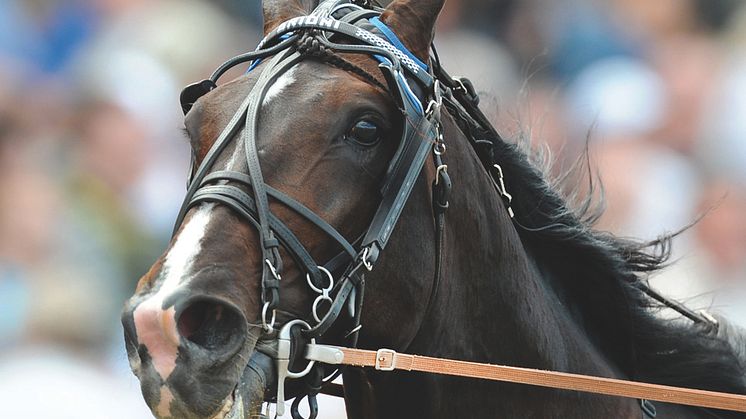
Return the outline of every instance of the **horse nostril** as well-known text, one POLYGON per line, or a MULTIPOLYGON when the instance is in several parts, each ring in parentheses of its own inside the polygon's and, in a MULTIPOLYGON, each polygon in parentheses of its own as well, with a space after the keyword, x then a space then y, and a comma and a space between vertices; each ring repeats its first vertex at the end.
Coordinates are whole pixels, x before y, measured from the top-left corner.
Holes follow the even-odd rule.
POLYGON ((210 350, 215 350, 223 348, 230 343, 233 338, 238 337, 243 329, 242 316, 236 308, 221 302, 200 300, 192 303, 182 311, 178 318, 177 327, 179 334, 185 339, 203 348, 210 350))

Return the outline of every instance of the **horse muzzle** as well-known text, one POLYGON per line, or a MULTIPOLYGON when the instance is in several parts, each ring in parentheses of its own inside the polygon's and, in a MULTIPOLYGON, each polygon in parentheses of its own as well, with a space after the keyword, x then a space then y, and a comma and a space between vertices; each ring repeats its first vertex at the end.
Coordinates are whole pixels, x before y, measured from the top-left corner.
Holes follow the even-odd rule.
POLYGON ((227 300, 212 296, 201 295, 184 298, 164 310, 160 301, 138 301, 126 308, 122 318, 130 363, 133 371, 140 381, 142 393, 154 416, 160 419, 238 419, 259 417, 261 407, 269 388, 276 388, 276 369, 273 357, 257 350, 265 346, 256 340, 259 334, 249 326, 240 310, 227 300))

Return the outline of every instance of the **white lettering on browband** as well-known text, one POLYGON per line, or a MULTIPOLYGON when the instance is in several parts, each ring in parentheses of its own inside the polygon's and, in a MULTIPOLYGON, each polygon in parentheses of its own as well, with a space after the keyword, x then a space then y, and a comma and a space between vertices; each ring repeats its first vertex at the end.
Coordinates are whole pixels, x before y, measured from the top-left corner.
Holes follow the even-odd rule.
POLYGON ((297 17, 285 22, 278 27, 278 32, 285 32, 294 28, 304 26, 319 26, 323 28, 337 29, 341 26, 340 22, 332 18, 315 16, 305 16, 297 17))

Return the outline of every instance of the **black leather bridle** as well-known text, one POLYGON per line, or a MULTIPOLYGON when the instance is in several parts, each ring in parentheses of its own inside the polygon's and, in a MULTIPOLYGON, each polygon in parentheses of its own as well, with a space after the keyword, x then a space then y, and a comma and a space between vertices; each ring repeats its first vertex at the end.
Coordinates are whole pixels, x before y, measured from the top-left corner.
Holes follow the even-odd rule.
MULTIPOLYGON (((251 70, 261 71, 256 84, 191 176, 187 194, 179 213, 174 230, 176 234, 190 208, 205 202, 222 204, 230 208, 255 227, 259 233, 262 258, 262 324, 267 334, 274 333, 275 311, 279 305, 279 291, 283 262, 280 256, 280 246, 284 247, 302 273, 308 274, 309 286, 330 301, 330 307, 323 316, 317 316, 315 303, 313 310, 318 323, 312 327, 302 322, 302 335, 305 341, 322 337, 334 324, 348 305, 351 321, 346 337, 354 347, 357 343, 364 290, 364 274, 372 270, 387 244, 426 161, 431 152, 444 169, 439 157, 443 149, 440 119, 444 92, 449 89, 437 79, 430 68, 412 55, 378 19, 382 9, 368 8, 343 0, 326 0, 310 15, 292 19, 282 24, 262 41, 256 51, 233 58, 224 64, 207 80, 188 86, 181 94, 182 108, 186 114, 198 99, 216 87, 218 79, 231 67, 252 61, 251 70), (388 167, 381 191, 381 201, 369 227, 359 240, 352 244, 332 226, 298 201, 264 183, 256 143, 258 114, 269 89, 282 75, 310 55, 308 45, 330 52, 368 55, 378 60, 390 94, 401 111, 404 120, 400 145, 388 167), (269 199, 276 200, 316 226, 338 245, 341 253, 323 266, 317 263, 291 229, 270 211, 269 199), (215 162, 228 145, 241 135, 248 172, 212 170, 215 162), (342 273, 335 284, 331 273, 342 273)), ((446 170, 439 170, 441 189, 450 185, 446 170)), ((278 382, 278 407, 284 397, 281 390, 285 376, 280 372, 278 382)), ((364 75, 365 71, 348 63, 346 68, 364 75)), ((447 193, 439 193, 443 208, 447 208, 447 193)), ((365 77, 370 81, 380 84, 374 77, 365 77)))
POLYGON ((279 303, 279 285, 283 264, 279 251, 280 245, 285 248, 301 271, 308 274, 311 282, 319 288, 327 287, 326 272, 334 272, 347 265, 335 289, 335 297, 329 310, 319 324, 304 333, 309 338, 318 338, 331 327, 351 295, 362 286, 364 272, 372 269, 380 254, 385 248, 428 155, 440 138, 440 92, 434 77, 407 55, 385 40, 362 27, 361 21, 376 17, 380 11, 366 9, 341 1, 330 0, 321 4, 311 15, 293 19, 281 25, 264 39, 256 51, 236 58, 220 67, 210 79, 188 87, 182 94, 182 106, 186 112, 198 98, 214 88, 219 77, 230 68, 243 62, 254 61, 273 56, 264 66, 256 84, 193 175, 176 223, 175 233, 189 209, 203 202, 215 202, 228 206, 249 221, 259 231, 263 265, 262 283, 263 325, 268 332, 274 327, 274 313, 279 303), (401 143, 388 169, 382 190, 382 200, 369 228, 357 247, 347 240, 330 225, 299 202, 264 183, 256 145, 258 113, 269 89, 278 78, 306 57, 297 49, 301 38, 309 36, 325 48, 337 52, 373 55, 379 59, 391 94, 397 102, 405 119, 401 143), (270 212, 269 197, 282 203, 318 227, 337 243, 343 252, 322 270, 300 241, 286 225, 270 212), (249 173, 229 171, 210 171, 218 156, 240 132, 249 173), (429 102, 426 108, 414 93, 410 83, 417 83, 417 88, 429 102), (237 184, 249 188, 253 195, 249 195, 237 184), (339 44, 338 39, 355 44, 339 44))

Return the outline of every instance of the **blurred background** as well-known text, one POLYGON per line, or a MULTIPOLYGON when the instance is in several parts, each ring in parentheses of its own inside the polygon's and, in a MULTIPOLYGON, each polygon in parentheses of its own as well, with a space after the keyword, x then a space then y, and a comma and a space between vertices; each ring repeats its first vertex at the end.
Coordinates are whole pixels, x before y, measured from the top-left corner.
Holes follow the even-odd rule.
MULTIPOLYGON (((0 0, 0 418, 149 418, 127 364, 118 320, 121 307, 139 278, 164 249, 185 188, 190 149, 183 135, 178 95, 182 86, 205 77, 228 57, 254 48, 261 35, 261 15, 258 0, 0 0)), ((694 306, 721 313, 746 326, 746 3, 736 0, 449 0, 436 39, 443 62, 452 74, 471 77, 482 94, 484 110, 493 117, 506 137, 526 137, 535 148, 550 151, 555 175, 571 165, 589 143, 592 162, 604 183, 608 209, 598 227, 624 236, 648 239, 680 229, 706 213, 700 222, 677 239, 674 251, 678 263, 652 280, 655 287, 694 306)))

